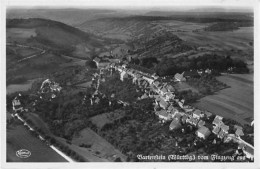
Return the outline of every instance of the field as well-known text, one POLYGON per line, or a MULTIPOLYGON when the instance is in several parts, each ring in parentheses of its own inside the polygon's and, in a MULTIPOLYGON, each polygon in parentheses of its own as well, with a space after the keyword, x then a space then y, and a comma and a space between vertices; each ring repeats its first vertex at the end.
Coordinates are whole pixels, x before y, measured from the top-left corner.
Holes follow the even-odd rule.
MULTIPOLYGON (((23 77, 26 79, 33 79, 41 77, 49 73, 62 69, 61 65, 68 62, 69 60, 50 53, 45 53, 45 54, 25 60, 17 64, 14 60, 10 62, 13 64, 8 66, 10 67, 8 69, 7 67, 7 72, 6 77, 7 75, 7 81, 10 82, 14 79, 18 77, 23 77)), ((24 87, 28 87, 30 86, 24 85, 24 87)), ((16 86, 12 86, 12 88, 16 88, 16 86)), ((15 84, 17 83, 13 83, 11 84, 15 84)))
POLYGON ((201 23, 184 22, 182 21, 159 21, 161 22, 156 22, 156 26, 157 25, 162 28, 170 31, 175 31, 179 30, 184 31, 190 31, 198 29, 202 29, 208 25, 209 24, 201 23))
POLYGON ((86 88, 90 87, 92 83, 92 81, 90 81, 88 82, 83 83, 76 85, 80 87, 86 88))
POLYGON ((229 52, 231 53, 233 57, 237 57, 241 58, 245 60, 253 60, 253 47, 249 45, 249 42, 252 42, 254 37, 253 28, 254 27, 243 27, 238 30, 234 31, 212 32, 176 32, 175 34, 181 38, 182 39, 190 43, 201 46, 207 46, 213 50, 214 51, 222 51, 229 52))
POLYGON ((10 54, 14 54, 19 56, 19 60, 20 59, 36 54, 38 54, 42 51, 38 51, 40 50, 30 48, 22 47, 13 46, 9 45, 8 47, 7 45, 8 57, 10 54))
POLYGON ((125 115, 124 111, 120 110, 115 110, 114 112, 99 114, 101 115, 97 115, 91 118, 92 123, 94 123, 100 130, 105 124, 109 123, 113 123, 113 121, 117 120, 115 119, 119 119, 121 118, 125 115))
POLYGON ((6 34, 7 42, 22 41, 23 43, 26 39, 31 37, 32 36, 36 36, 36 33, 34 28, 30 29, 22 28, 8 28, 6 34))
POLYGON ((12 84, 8 85, 6 90, 7 92, 7 94, 9 94, 20 91, 26 91, 30 89, 34 80, 28 80, 28 82, 24 84, 12 84))
MULTIPOLYGON (((126 160, 126 156, 116 149, 109 143, 104 139, 98 135, 93 131, 92 130, 87 128, 87 129, 82 130, 79 135, 73 138, 72 143, 76 145, 79 145, 83 143, 86 144, 90 144, 92 148, 88 148, 93 152, 98 152, 97 155, 103 159, 110 161, 111 161, 115 160, 115 156, 118 157, 120 157, 122 161, 124 161, 126 160)), ((85 148, 83 149, 87 150, 87 148, 85 148)), ((100 161, 104 161, 102 160, 100 159, 100 161)))
POLYGON ((44 143, 34 136, 33 136, 21 125, 17 125, 19 126, 14 126, 7 130, 7 161, 10 162, 66 162, 66 160, 53 150, 44 143), (27 158, 18 158, 16 155, 16 151, 20 150, 21 149, 26 149, 30 151, 31 152, 31 156, 27 158))
POLYGON ((207 96, 203 98, 197 103, 194 105, 201 109, 210 111, 211 112, 222 116, 228 118, 230 118, 243 124, 250 124, 254 117, 254 95, 253 78, 253 74, 231 74, 229 75, 223 75, 217 78, 218 80, 227 84, 231 88, 224 89, 218 92, 214 95, 207 96))
MULTIPOLYGON (((117 150, 109 143, 90 129, 84 129, 78 134, 80 135, 75 136, 72 141, 72 144, 68 144, 65 139, 64 139, 60 137, 56 137, 56 139, 60 141, 71 149, 78 153, 80 155, 87 161, 100 162, 104 162, 113 161, 114 159, 112 156, 116 154, 118 156, 116 157, 121 157, 121 159, 125 159, 125 156, 122 154, 117 150), (84 143, 82 144, 88 144, 93 145, 89 148, 79 147, 80 144, 84 143)), ((52 136, 53 136, 49 130, 49 129, 45 122, 43 122, 39 116, 33 113, 29 113, 28 115, 27 113, 27 118, 31 120, 34 123, 36 127, 40 128, 46 133, 52 136)))
POLYGON ((187 90, 191 90, 196 93, 199 93, 199 91, 185 82, 178 82, 174 84, 174 86, 179 92, 187 90))

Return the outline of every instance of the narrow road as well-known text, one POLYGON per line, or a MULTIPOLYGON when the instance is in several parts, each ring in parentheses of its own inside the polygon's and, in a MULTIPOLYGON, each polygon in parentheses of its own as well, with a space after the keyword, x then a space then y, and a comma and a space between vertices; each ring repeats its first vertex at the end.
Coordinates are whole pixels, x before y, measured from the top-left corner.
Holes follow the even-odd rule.
POLYGON ((22 59, 18 60, 18 62, 22 62, 22 61, 30 59, 34 57, 36 57, 45 53, 47 52, 45 51, 44 49, 41 53, 32 55, 22 59))
POLYGON ((46 50, 40 48, 24 45, 20 44, 6 43, 7 46, 15 46, 19 47, 24 48, 34 49, 40 51, 40 53, 36 54, 34 54, 25 58, 18 60, 18 63, 24 61, 25 60, 32 59, 30 58, 36 57, 45 53, 46 53, 46 50))

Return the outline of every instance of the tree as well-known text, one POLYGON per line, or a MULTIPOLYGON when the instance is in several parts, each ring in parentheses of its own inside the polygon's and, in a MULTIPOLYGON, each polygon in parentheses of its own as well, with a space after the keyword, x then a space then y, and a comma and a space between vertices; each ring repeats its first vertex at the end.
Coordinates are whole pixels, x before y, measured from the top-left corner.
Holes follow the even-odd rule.
POLYGON ((97 67, 96 63, 92 60, 89 60, 85 62, 85 65, 91 67, 89 68, 93 68, 96 69, 97 67))
POLYGON ((120 157, 118 157, 113 161, 116 162, 122 162, 120 157))

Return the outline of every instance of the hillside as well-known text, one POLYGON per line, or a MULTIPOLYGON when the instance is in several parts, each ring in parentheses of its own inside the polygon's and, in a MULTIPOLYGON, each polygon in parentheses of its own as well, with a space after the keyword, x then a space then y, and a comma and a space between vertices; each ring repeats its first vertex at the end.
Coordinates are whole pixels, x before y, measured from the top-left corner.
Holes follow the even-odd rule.
POLYGON ((134 37, 146 34, 152 33, 153 32, 152 27, 154 26, 150 24, 150 21, 142 20, 138 20, 134 18, 130 18, 126 17, 128 18, 105 18, 88 21, 85 22, 81 24, 77 25, 78 28, 86 32, 88 32, 107 38, 124 40, 125 41, 132 39, 134 37))
POLYGON ((102 50, 104 41, 102 41, 92 35, 60 22, 45 19, 33 18, 28 19, 7 19, 6 31, 7 41, 6 51, 7 49, 6 62, 7 69, 6 73, 7 85, 14 84, 29 85, 30 80, 32 80, 43 77, 54 72, 65 68, 63 67, 74 65, 77 61, 77 65, 84 65, 86 60, 92 57, 97 50, 102 50), (64 55, 70 56, 66 58, 64 55), (74 59, 76 58, 82 58, 80 59, 74 59))
POLYGON ((26 37, 27 36, 22 36, 23 42, 27 43, 31 45, 39 45, 42 47, 47 48, 51 50, 56 50, 63 53, 63 54, 72 55, 72 54, 78 57, 86 57, 86 56, 90 57, 90 53, 102 47, 102 41, 98 39, 94 36, 89 34, 70 26, 60 22, 49 20, 37 18, 31 18, 29 19, 7 19, 7 34, 10 38, 7 38, 7 42, 12 42, 16 41, 17 43, 17 33, 25 34, 26 31, 31 30, 31 35, 26 37), (15 36, 12 40, 13 36, 15 36))
POLYGON ((128 16, 112 17, 108 16, 104 18, 100 18, 86 21, 80 24, 74 25, 78 28, 86 32, 93 33, 93 34, 107 38, 116 39, 127 41, 139 36, 148 35, 152 33, 157 32, 164 30, 176 32, 186 32, 202 30, 210 25, 217 23, 236 23, 237 26, 242 27, 249 27, 253 25, 253 20, 252 13, 239 13, 235 12, 231 13, 223 13, 201 12, 197 13, 193 12, 168 12, 152 11, 142 15, 132 15, 128 16))
MULTIPOLYGON (((21 18, 25 19, 32 18, 41 18, 53 20, 61 22, 66 24, 71 25, 79 24, 88 20, 95 19, 106 16, 115 16, 117 15, 117 11, 105 9, 75 9, 71 8, 59 9, 45 9, 41 8, 37 9, 38 8, 30 9, 22 9, 10 8, 12 9, 7 9, 7 17, 8 19, 21 18)), ((119 14, 122 15, 122 13, 119 14)))
POLYGON ((133 55, 137 54, 140 58, 155 57, 155 58, 160 59, 164 57, 169 57, 179 53, 182 53, 193 49, 193 47, 188 44, 178 37, 170 32, 160 31, 162 32, 150 34, 152 35, 150 36, 144 36, 141 38, 135 39, 128 44, 132 44, 129 46, 134 46, 134 51, 130 53, 133 55))

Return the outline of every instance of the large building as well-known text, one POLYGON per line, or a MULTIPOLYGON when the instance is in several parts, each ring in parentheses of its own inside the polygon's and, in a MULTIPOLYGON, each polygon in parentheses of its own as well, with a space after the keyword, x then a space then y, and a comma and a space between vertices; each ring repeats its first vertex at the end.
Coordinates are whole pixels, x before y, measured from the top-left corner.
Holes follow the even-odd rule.
POLYGON ((203 126, 202 126, 196 131, 196 135, 201 138, 206 139, 211 133, 211 132, 207 127, 203 126))

